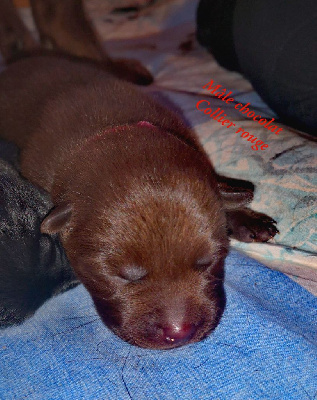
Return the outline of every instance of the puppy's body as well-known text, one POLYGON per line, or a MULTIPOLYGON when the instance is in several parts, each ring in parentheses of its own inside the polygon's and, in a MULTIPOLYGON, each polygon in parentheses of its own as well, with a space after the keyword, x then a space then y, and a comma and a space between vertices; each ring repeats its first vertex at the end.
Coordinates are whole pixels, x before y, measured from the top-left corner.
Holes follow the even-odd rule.
POLYGON ((167 348, 204 337, 217 323, 223 307, 222 268, 228 245, 225 216, 211 164, 193 135, 176 117, 128 84, 122 82, 93 66, 58 58, 38 57, 17 62, 0 76, 0 129, 5 138, 15 142, 21 148, 21 168, 24 176, 51 193, 56 210, 44 223, 44 231, 60 232, 62 241, 73 268, 90 291, 100 314, 106 323, 123 338, 141 346, 167 348))
POLYGON ((3 137, 15 142, 22 150, 22 168, 25 175, 50 191, 54 172, 65 157, 69 159, 71 153, 85 140, 92 135, 96 135, 110 128, 126 124, 132 124, 143 120, 172 133, 190 146, 202 152, 202 148, 194 135, 182 123, 175 115, 159 105, 132 85, 117 79, 102 69, 88 63, 50 56, 28 58, 12 64, 1 76, 0 89, 2 94, 0 98, 1 115, 0 128, 3 137), (46 151, 45 157, 42 151, 46 151), (32 162, 34 166, 32 171, 32 162))

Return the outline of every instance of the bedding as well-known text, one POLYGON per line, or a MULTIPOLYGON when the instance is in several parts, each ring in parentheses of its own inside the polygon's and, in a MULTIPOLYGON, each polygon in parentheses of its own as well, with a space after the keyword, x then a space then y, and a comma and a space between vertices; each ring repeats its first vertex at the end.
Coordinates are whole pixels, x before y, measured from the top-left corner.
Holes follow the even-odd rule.
MULTIPOLYGON (((317 213, 317 143, 307 135, 281 124, 277 123, 278 129, 282 129, 277 135, 235 108, 238 104, 245 105, 249 103, 249 110, 269 121, 273 120, 275 126, 278 118, 256 93, 251 84, 238 73, 225 70, 215 60, 195 39, 195 19, 198 0, 158 0, 139 10, 124 13, 116 12, 109 13, 110 1, 86 0, 86 4, 91 17, 110 54, 115 57, 126 57, 139 59, 155 76, 154 84, 144 89, 177 110, 200 137, 218 172, 227 176, 249 180, 256 184, 256 192, 251 208, 270 215, 277 221, 280 234, 275 237, 274 241, 264 244, 245 244, 232 240, 233 247, 271 267, 287 273, 298 282, 317 294, 317 213), (214 110, 220 109, 235 125, 230 128, 198 110, 196 106, 201 99, 209 102, 208 107, 214 110), (226 103, 209 91, 207 84, 211 81, 231 92, 232 102, 226 103), (268 145, 262 150, 255 150, 251 148, 254 138, 268 145)), ((22 15, 29 28, 34 31, 30 10, 22 8, 22 15)))
POLYGON ((317 298, 280 272, 271 270, 236 252, 231 252, 226 261, 225 289, 227 298, 226 310, 216 330, 204 341, 191 345, 165 351, 143 349, 132 346, 120 339, 104 326, 94 310, 91 298, 82 285, 50 300, 30 319, 20 326, 6 329, 0 336, 0 399, 5 400, 171 400, 179 399, 188 400, 294 400, 313 399, 317 392, 317 339, 316 334, 317 314, 317 298))

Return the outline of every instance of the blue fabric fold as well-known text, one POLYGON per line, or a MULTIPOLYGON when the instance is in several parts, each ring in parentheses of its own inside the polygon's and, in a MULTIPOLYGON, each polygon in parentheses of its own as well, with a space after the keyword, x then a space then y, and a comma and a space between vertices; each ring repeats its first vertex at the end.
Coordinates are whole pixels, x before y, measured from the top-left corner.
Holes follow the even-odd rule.
POLYGON ((33 317, 20 326, 9 328, 0 332, 0 399, 5 400, 17 399, 56 400, 62 399, 89 400, 154 400, 197 399, 208 400, 230 400, 285 399, 290 400, 316 399, 317 392, 317 299, 304 289, 281 273, 271 270, 236 252, 231 252, 227 259, 225 284, 227 305, 219 326, 208 338, 199 343, 167 351, 147 350, 128 345, 110 332, 101 322, 94 309, 91 298, 82 285, 52 299, 42 306, 33 317))

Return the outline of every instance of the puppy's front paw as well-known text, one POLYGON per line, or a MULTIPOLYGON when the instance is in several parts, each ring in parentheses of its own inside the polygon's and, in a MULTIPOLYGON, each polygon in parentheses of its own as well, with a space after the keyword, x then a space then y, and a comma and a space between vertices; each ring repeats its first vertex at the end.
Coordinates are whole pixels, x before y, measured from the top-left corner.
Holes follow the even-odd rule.
POLYGON ((270 217, 264 214, 256 212, 246 208, 243 209, 227 212, 228 230, 230 236, 240 241, 245 242, 266 242, 274 237, 279 232, 276 226, 276 221, 270 217))

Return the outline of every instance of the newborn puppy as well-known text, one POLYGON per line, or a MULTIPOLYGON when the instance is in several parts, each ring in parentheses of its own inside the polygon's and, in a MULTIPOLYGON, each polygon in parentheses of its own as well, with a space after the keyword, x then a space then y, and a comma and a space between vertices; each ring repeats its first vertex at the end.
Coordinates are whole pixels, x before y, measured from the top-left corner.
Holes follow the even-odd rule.
POLYGON ((0 328, 6 327, 21 322, 26 318, 30 316, 50 297, 73 287, 78 282, 69 265, 65 254, 59 241, 57 235, 45 235, 40 233, 40 223, 51 208, 52 204, 47 193, 35 187, 20 176, 16 169, 17 163, 17 151, 16 147, 0 140, 0 277, 0 328))
POLYGON ((253 197, 253 184, 240 188, 238 182, 217 176, 206 154, 193 132, 186 127, 178 117, 130 84, 119 80, 114 76, 112 66, 108 72, 102 67, 81 60, 51 55, 30 57, 13 63, 0 76, 0 135, 19 146, 21 153, 21 173, 29 180, 50 193, 54 207, 41 224, 42 233, 48 235, 58 234, 76 275, 90 292, 98 312, 107 326, 123 339, 134 345, 154 349, 167 349, 202 340, 215 328, 223 311, 225 300, 223 289, 223 267, 228 248, 228 230, 232 236, 245 241, 266 241, 278 231, 269 217, 253 212, 246 207, 253 197))
MULTIPOLYGON (((0 132, 3 137, 16 143, 21 150, 21 171, 24 176, 50 193, 55 207, 41 224, 42 233, 59 235, 75 273, 88 289, 102 319, 115 333, 128 342, 143 347, 165 349, 201 340, 217 325, 224 306, 223 281, 223 266, 228 247, 226 208, 241 208, 252 197, 250 189, 241 192, 226 190, 224 184, 220 183, 224 200, 219 193, 217 177, 206 154, 191 131, 174 115, 128 83, 120 81, 96 66, 62 58, 42 56, 30 58, 16 62, 0 75, 0 132)), ((269 233, 260 218, 257 222, 259 235, 255 234, 254 240, 263 240, 262 233, 266 233, 266 240, 277 232, 269 233)))

